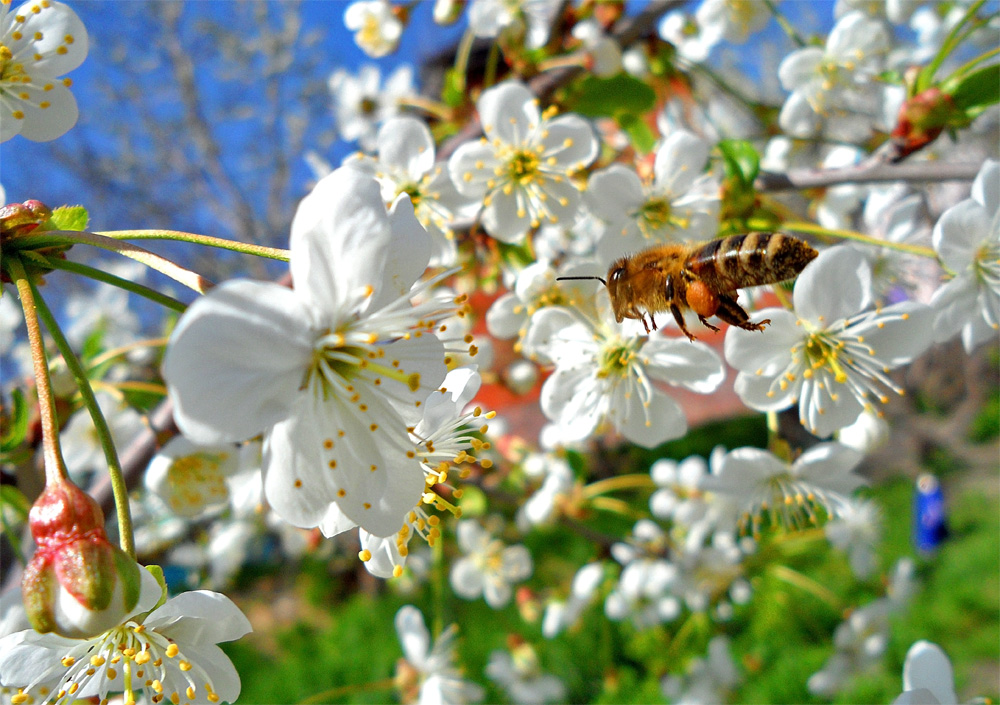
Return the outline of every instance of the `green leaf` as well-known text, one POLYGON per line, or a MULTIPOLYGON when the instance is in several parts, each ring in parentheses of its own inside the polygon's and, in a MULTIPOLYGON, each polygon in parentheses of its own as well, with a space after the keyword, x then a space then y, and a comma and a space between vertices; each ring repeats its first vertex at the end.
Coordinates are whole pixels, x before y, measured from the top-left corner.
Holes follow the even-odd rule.
POLYGON ((567 107, 574 112, 589 117, 615 117, 624 113, 636 116, 654 109, 656 99, 654 90, 644 82, 625 73, 609 78, 598 78, 591 75, 580 81, 567 99, 567 107))
POLYGON ((965 75, 955 88, 951 95, 956 107, 966 112, 973 111, 979 112, 986 107, 1000 102, 1000 64, 994 64, 969 74, 965 75))
POLYGON ((22 523, 27 520, 31 506, 30 502, 24 494, 13 485, 0 485, 0 509, 6 519, 8 516, 13 520, 22 523))
POLYGON ((616 121, 621 128, 628 136, 634 148, 640 153, 644 155, 650 153, 655 146, 657 137, 642 118, 630 113, 622 113, 616 116, 616 121))
POLYGON ((23 393, 16 388, 11 391, 11 414, 8 427, 0 440, 0 452, 10 452, 23 443, 27 435, 29 411, 28 406, 23 393))
POLYGON ((723 158, 726 180, 739 182, 745 189, 751 187, 759 172, 760 158, 756 148, 747 140, 725 140, 718 143, 718 148, 723 158))
POLYGON ((86 229, 89 221, 89 214, 85 207, 79 205, 77 206, 64 206, 54 209, 52 216, 47 223, 46 229, 74 231, 82 231, 86 229))

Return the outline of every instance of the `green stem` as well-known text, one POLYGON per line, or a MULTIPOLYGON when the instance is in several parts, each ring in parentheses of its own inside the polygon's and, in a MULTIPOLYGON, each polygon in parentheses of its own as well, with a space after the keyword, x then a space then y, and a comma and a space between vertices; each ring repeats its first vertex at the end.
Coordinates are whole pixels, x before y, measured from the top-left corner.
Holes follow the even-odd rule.
POLYGON ((36 235, 32 234, 8 239, 5 244, 12 249, 30 249, 35 250, 46 247, 87 244, 126 256, 162 273, 202 295, 214 285, 209 280, 139 246, 87 231, 47 231, 36 235))
POLYGON ((46 485, 53 486, 68 479, 68 473, 64 463, 59 440, 58 419, 49 371, 48 361, 39 323, 39 319, 47 309, 27 275, 21 260, 16 256, 9 256, 6 263, 7 269, 17 288, 21 302, 27 330, 36 383, 41 427, 46 485))
POLYGON ((799 34, 787 19, 778 9, 773 0, 764 0, 764 2, 785 33, 797 47, 801 48, 806 46, 806 42, 799 34))
POLYGON ((655 489, 656 486, 648 472, 647 474, 635 474, 616 476, 597 481, 584 487, 582 491, 582 496, 589 499, 606 493, 623 489, 655 489))
POLYGON ((489 88, 495 83, 500 53, 498 42, 493 42, 490 47, 486 67, 484 78, 484 87, 489 88))
POLYGON ((878 247, 882 247, 920 256, 937 259, 937 253, 930 247, 889 241, 872 237, 853 231, 830 229, 810 223, 802 222, 786 222, 781 225, 781 229, 796 232, 815 235, 823 237, 830 237, 850 240, 878 247))
MULTIPOLYGON (((46 326, 77 384, 84 403, 90 414, 108 465, 113 495, 115 500, 121 547, 131 558, 136 559, 128 495, 124 475, 109 428, 95 396, 84 368, 59 328, 55 319, 48 307, 39 298, 37 305, 39 316, 46 326)), ((34 284, 29 282, 32 292, 38 295, 34 284)))
POLYGON ((395 681, 392 677, 381 681, 368 683, 345 685, 314 694, 300 701, 299 705, 310 705, 316 703, 323 703, 349 695, 360 693, 364 693, 390 689, 395 687, 395 681))
POLYGON ((102 236, 118 240, 166 240, 190 243, 283 261, 289 261, 290 254, 288 250, 268 247, 233 241, 215 237, 170 230, 147 229, 143 230, 106 231, 94 233, 102 236))
POLYGON ((461 84, 458 88, 464 93, 467 88, 467 78, 468 64, 472 49, 475 37, 471 29, 467 29, 463 36, 456 52, 456 56, 454 66, 455 75, 460 78, 461 84))
POLYGON ((57 257, 48 257, 45 265, 55 269, 67 271, 109 284, 143 297, 179 313, 183 313, 187 309, 185 304, 145 286, 86 265, 57 257))
POLYGON ((779 564, 770 566, 770 572, 778 579, 795 586, 813 595, 830 606, 834 610, 839 613, 843 609, 839 597, 831 590, 814 579, 786 566, 779 564))
POLYGON ((956 45, 956 41, 964 26, 984 4, 986 0, 979 0, 970 6, 960 21, 954 26, 945 39, 937 54, 928 66, 921 70, 916 89, 916 94, 921 92, 930 86, 937 71, 956 45))
POLYGON ((90 369, 94 369, 105 363, 117 358, 125 355, 134 350, 149 347, 163 347, 168 343, 168 338, 158 338, 140 341, 108 350, 90 359, 89 362, 90 369))
POLYGON ((959 77, 971 71, 975 66, 992 58, 1000 54, 1000 47, 996 47, 970 60, 958 68, 952 73, 952 77, 959 77))

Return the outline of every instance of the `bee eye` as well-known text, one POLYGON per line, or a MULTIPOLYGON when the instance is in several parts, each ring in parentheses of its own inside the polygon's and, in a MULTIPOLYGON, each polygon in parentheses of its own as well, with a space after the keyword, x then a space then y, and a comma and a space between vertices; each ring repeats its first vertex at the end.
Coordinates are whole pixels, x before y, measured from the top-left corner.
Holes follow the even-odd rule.
POLYGON ((613 270, 610 275, 609 281, 617 284, 621 282, 624 278, 625 274, 625 269, 621 267, 613 270))

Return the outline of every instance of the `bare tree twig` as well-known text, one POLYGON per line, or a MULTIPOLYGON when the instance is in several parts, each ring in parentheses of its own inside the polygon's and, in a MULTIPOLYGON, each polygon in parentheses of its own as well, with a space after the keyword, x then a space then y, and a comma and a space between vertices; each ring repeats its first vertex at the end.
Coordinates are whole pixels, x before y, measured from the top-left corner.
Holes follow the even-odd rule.
POLYGON ((794 170, 784 174, 772 172, 761 172, 754 183, 758 191, 770 193, 784 191, 826 187, 848 183, 878 183, 902 181, 917 182, 972 181, 980 169, 982 164, 921 161, 897 164, 865 163, 854 166, 827 170, 794 170))

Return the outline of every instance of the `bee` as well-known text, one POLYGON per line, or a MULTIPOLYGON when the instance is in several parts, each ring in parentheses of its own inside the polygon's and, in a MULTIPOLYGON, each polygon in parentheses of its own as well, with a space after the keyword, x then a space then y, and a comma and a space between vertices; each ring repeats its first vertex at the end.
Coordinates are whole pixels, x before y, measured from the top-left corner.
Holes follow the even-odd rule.
POLYGON ((696 339, 686 326, 682 312, 688 308, 694 311, 703 325, 714 331, 720 330, 706 319, 714 315, 726 323, 746 330, 761 331, 771 321, 751 322, 747 313, 737 302, 737 289, 781 282, 795 277, 819 254, 809 244, 797 238, 780 233, 755 232, 705 242, 659 245, 618 259, 609 268, 606 280, 599 277, 563 277, 559 279, 597 279, 607 287, 617 323, 626 318, 641 320, 647 333, 658 328, 653 314, 669 310, 683 333, 692 341, 696 339))

